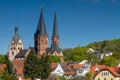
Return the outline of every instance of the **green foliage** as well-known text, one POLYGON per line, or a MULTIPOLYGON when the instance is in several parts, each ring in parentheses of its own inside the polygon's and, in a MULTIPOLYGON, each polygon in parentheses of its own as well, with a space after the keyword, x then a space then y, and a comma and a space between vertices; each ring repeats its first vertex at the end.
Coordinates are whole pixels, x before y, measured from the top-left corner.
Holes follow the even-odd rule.
POLYGON ((86 60, 88 60, 92 65, 96 65, 95 64, 100 62, 102 60, 94 55, 96 54, 91 53, 87 53, 86 56, 86 60))
POLYGON ((50 56, 43 54, 40 59, 40 63, 39 68, 40 72, 39 76, 41 80, 46 80, 50 74, 51 70, 49 59, 49 57, 50 56))
POLYGON ((15 73, 16 75, 14 68, 13 70, 13 65, 12 64, 8 58, 7 54, 5 57, 6 62, 5 60, 6 67, 5 70, 0 73, 0 78, 3 80, 16 80, 16 78, 15 73))
POLYGON ((15 76, 12 76, 5 71, 2 71, 0 74, 0 80, 17 80, 15 76))
POLYGON ((23 70, 25 78, 31 78, 32 80, 37 77, 38 77, 37 73, 38 71, 38 67, 39 69, 38 64, 38 59, 35 53, 31 50, 25 61, 24 66, 24 72, 23 70))
POLYGON ((36 78, 40 78, 42 80, 47 79, 50 74, 51 70, 50 64, 49 61, 49 56, 47 55, 43 55, 39 58, 38 59, 37 55, 32 51, 31 50, 27 57, 24 64, 24 74, 25 78, 31 78, 31 80, 34 80, 36 78))
POLYGON ((88 49, 89 48, 83 47, 76 47, 73 51, 73 58, 72 56, 73 61, 81 61, 85 59, 86 53, 88 49))
POLYGON ((0 57, 0 62, 1 64, 5 64, 6 60, 6 55, 1 54, 0 57))
POLYGON ((92 78, 92 75, 89 71, 87 74, 86 72, 85 78, 92 78))
POLYGON ((113 53, 112 57, 118 60, 120 60, 120 52, 117 51, 113 52, 113 53))
POLYGON ((60 80, 69 80, 67 79, 66 78, 62 76, 58 76, 60 80))
POLYGON ((49 55, 49 59, 50 63, 53 62, 61 62, 60 57, 52 55, 49 55))
POLYGON ((94 42, 87 45, 87 47, 92 48, 99 51, 103 52, 108 51, 120 51, 120 39, 116 39, 112 40, 107 40, 99 42, 94 42))
POLYGON ((114 58, 110 56, 111 57, 106 57, 102 59, 101 63, 107 66, 115 67, 116 66, 119 64, 117 59, 114 58))
POLYGON ((69 49, 64 49, 63 52, 64 56, 64 60, 68 62, 73 62, 72 58, 73 56, 73 49, 71 48, 67 48, 69 49))

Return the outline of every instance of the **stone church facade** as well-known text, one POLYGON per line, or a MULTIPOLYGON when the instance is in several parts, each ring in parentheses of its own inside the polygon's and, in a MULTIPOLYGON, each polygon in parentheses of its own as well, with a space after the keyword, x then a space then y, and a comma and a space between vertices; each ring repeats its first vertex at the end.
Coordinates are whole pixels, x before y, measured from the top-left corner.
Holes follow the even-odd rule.
POLYGON ((13 36, 11 41, 9 45, 9 55, 8 53, 9 59, 10 61, 14 60, 15 56, 19 53, 19 51, 24 49, 23 43, 21 38, 20 37, 18 33, 18 27, 16 25, 15 30, 14 36, 13 36))
POLYGON ((11 61, 15 59, 22 59, 26 58, 30 51, 32 50, 39 56, 43 55, 44 53, 50 55, 61 56, 59 57, 63 56, 62 50, 61 50, 59 46, 60 40, 60 38, 58 33, 58 29, 57 20, 56 13, 55 11, 54 18, 53 33, 51 39, 51 45, 49 49, 48 45, 48 41, 49 41, 47 32, 44 20, 43 9, 41 9, 40 17, 38 23, 38 25, 36 31, 34 35, 34 47, 29 47, 28 49, 24 49, 24 47, 21 39, 18 33, 18 28, 15 28, 15 33, 13 37, 11 42, 10 43, 9 48, 9 52, 8 54, 9 58, 11 61))

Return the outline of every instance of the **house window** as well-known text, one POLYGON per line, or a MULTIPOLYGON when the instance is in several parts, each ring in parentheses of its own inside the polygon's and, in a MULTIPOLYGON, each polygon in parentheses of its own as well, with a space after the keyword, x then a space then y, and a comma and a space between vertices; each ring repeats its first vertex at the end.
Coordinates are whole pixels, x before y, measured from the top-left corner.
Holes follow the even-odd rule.
POLYGON ((103 79, 106 80, 106 78, 103 79))
POLYGON ((110 79, 113 80, 113 78, 110 79))
POLYGON ((103 77, 103 72, 102 75, 103 77))
POLYGON ((100 78, 97 79, 100 80, 100 78))
POLYGON ((106 74, 107 76, 107 71, 106 74))
POLYGON ((105 77, 105 73, 104 71, 104 75, 105 77))
POLYGON ((60 72, 60 70, 57 70, 57 72, 60 72))

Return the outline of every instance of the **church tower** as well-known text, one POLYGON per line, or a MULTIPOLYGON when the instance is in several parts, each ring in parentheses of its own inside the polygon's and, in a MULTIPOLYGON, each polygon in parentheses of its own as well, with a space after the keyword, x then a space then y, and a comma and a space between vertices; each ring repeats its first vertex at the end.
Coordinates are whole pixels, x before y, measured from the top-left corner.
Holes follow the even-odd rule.
POLYGON ((15 30, 15 32, 13 37, 9 45, 9 49, 8 56, 10 61, 14 60, 15 56, 19 53, 20 50, 24 49, 23 43, 18 33, 18 27, 16 25, 15 30))
POLYGON ((48 53, 49 55, 62 56, 63 56, 62 50, 59 48, 59 43, 60 41, 58 32, 58 28, 57 21, 56 13, 55 11, 54 18, 53 31, 53 32, 51 40, 51 46, 48 53))
POLYGON ((43 9, 41 9, 40 19, 39 20, 36 32, 34 35, 34 47, 36 52, 38 56, 40 56, 44 53, 46 53, 46 49, 48 48, 48 36, 45 25, 43 13, 43 9))
POLYGON ((57 44, 59 47, 59 41, 61 40, 59 40, 58 27, 57 23, 56 12, 55 12, 54 16, 54 20, 53 31, 52 37, 51 41, 52 39, 52 44, 57 44))

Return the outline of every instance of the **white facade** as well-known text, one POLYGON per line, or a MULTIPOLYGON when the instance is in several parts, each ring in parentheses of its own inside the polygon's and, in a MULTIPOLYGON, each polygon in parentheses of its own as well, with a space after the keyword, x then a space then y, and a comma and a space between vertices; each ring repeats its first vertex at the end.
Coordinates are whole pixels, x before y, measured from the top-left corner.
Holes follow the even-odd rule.
POLYGON ((16 42, 12 40, 9 46, 9 60, 12 61, 19 52, 20 50, 24 49, 23 44, 21 38, 20 40, 19 38, 18 43, 14 43, 16 42))
POLYGON ((56 68, 52 73, 53 74, 60 75, 58 76, 63 76, 64 75, 64 71, 61 65, 59 63, 56 68))
POLYGON ((19 52, 20 50, 24 49, 23 43, 20 37, 19 38, 18 29, 16 26, 15 31, 15 33, 9 45, 9 49, 8 54, 9 60, 12 61, 19 52))

